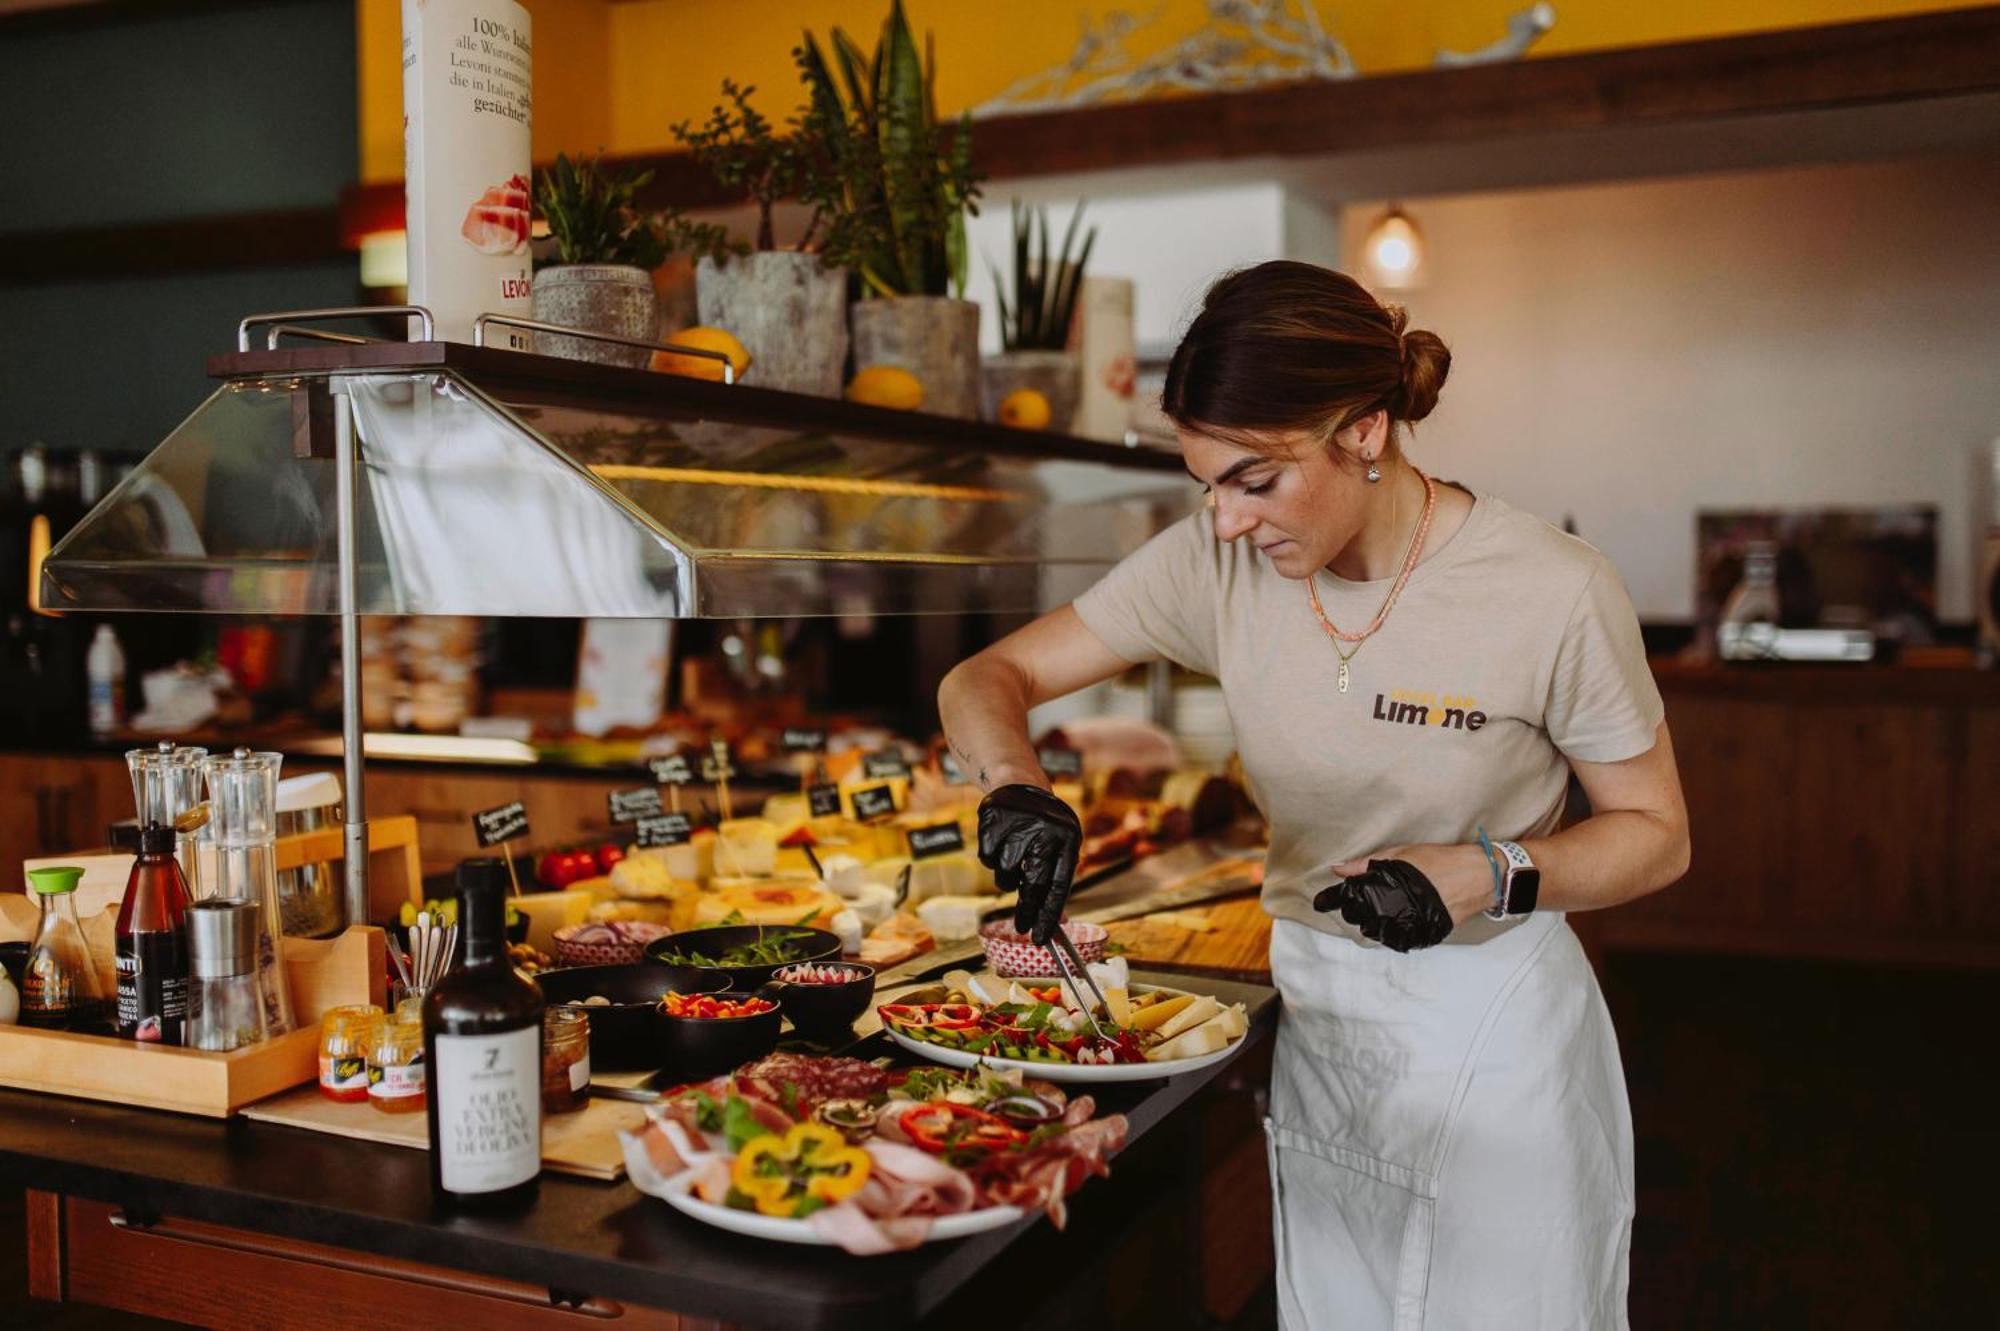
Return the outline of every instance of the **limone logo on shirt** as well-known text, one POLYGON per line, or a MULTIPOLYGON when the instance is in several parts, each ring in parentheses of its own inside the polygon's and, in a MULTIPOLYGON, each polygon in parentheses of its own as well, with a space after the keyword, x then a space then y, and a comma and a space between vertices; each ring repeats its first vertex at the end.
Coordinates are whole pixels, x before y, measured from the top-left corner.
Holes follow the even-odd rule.
POLYGON ((1471 732, 1480 730, 1488 720, 1487 714, 1478 708, 1476 698, 1469 695, 1441 695, 1431 692, 1392 688, 1387 695, 1379 693, 1375 696, 1372 718, 1393 724, 1420 725, 1471 732))

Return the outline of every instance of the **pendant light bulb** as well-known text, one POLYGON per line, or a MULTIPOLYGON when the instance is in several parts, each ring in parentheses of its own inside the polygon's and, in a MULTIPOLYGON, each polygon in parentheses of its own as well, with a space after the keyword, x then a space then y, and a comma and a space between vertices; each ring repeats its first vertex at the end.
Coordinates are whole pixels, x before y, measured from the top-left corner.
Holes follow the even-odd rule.
POLYGON ((1416 285, 1424 261, 1424 245, 1421 232, 1399 205, 1392 205, 1370 229, 1363 245, 1364 262, 1374 285, 1385 289, 1401 289, 1416 285))

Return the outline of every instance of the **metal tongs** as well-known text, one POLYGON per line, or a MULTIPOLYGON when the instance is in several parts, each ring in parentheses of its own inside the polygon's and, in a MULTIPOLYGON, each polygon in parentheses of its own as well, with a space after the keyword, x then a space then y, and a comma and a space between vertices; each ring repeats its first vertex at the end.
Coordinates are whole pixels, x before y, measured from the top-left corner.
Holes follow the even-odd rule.
MULTIPOLYGON (((1102 992, 1089 975, 1087 966, 1059 922, 1044 946, 1056 962, 1059 973, 1069 980, 1071 991, 1081 999, 1081 991, 1076 987, 1079 979, 1109 1017, 1110 1007, 1102 992)), ((1114 1038, 1099 1024, 1089 1003, 1084 1003, 1084 1014, 1098 1038, 1110 1041, 1114 1038)))

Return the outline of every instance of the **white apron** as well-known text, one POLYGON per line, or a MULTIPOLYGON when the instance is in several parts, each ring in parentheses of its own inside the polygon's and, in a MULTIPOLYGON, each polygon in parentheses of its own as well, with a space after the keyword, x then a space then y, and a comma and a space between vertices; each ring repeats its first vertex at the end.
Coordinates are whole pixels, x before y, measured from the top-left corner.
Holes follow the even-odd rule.
POLYGON ((1495 1331, 1624 1328, 1633 1190, 1630 1115, 1614 1032, 1590 967, 1561 914, 1533 915, 1477 943, 1450 943, 1405 955, 1280 919, 1274 923, 1271 964, 1283 1001, 1267 1133, 1274 1183, 1279 1314, 1286 1331, 1495 1331))

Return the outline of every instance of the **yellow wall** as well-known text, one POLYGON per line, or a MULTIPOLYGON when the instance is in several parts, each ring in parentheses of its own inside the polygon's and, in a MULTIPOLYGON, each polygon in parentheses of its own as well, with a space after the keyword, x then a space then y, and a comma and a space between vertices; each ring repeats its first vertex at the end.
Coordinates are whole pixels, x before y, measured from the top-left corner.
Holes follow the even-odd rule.
MULTIPOLYGON (((671 124, 706 114, 725 75, 759 88, 758 106, 781 119, 797 101, 790 52, 807 26, 821 34, 837 24, 870 46, 889 0, 658 0, 613 4, 600 0, 524 0, 534 17, 536 103, 534 141, 537 162, 557 151, 635 153, 672 147, 671 124)), ((1202 0, 905 0, 914 25, 937 35, 939 109, 947 114, 989 98, 1016 79, 1067 58, 1084 14, 1161 12, 1131 49, 1148 52, 1193 32, 1207 13, 1202 0)), ((1670 5, 1624 0, 1558 0, 1556 26, 1534 49, 1542 55, 1962 7, 1981 0, 1678 0, 1670 5)), ((1320 0, 1324 20, 1366 73, 1427 66, 1437 48, 1475 49, 1502 34, 1505 17, 1528 0, 1320 0)), ((394 180, 401 175, 399 0, 358 0, 362 179, 394 180)))

